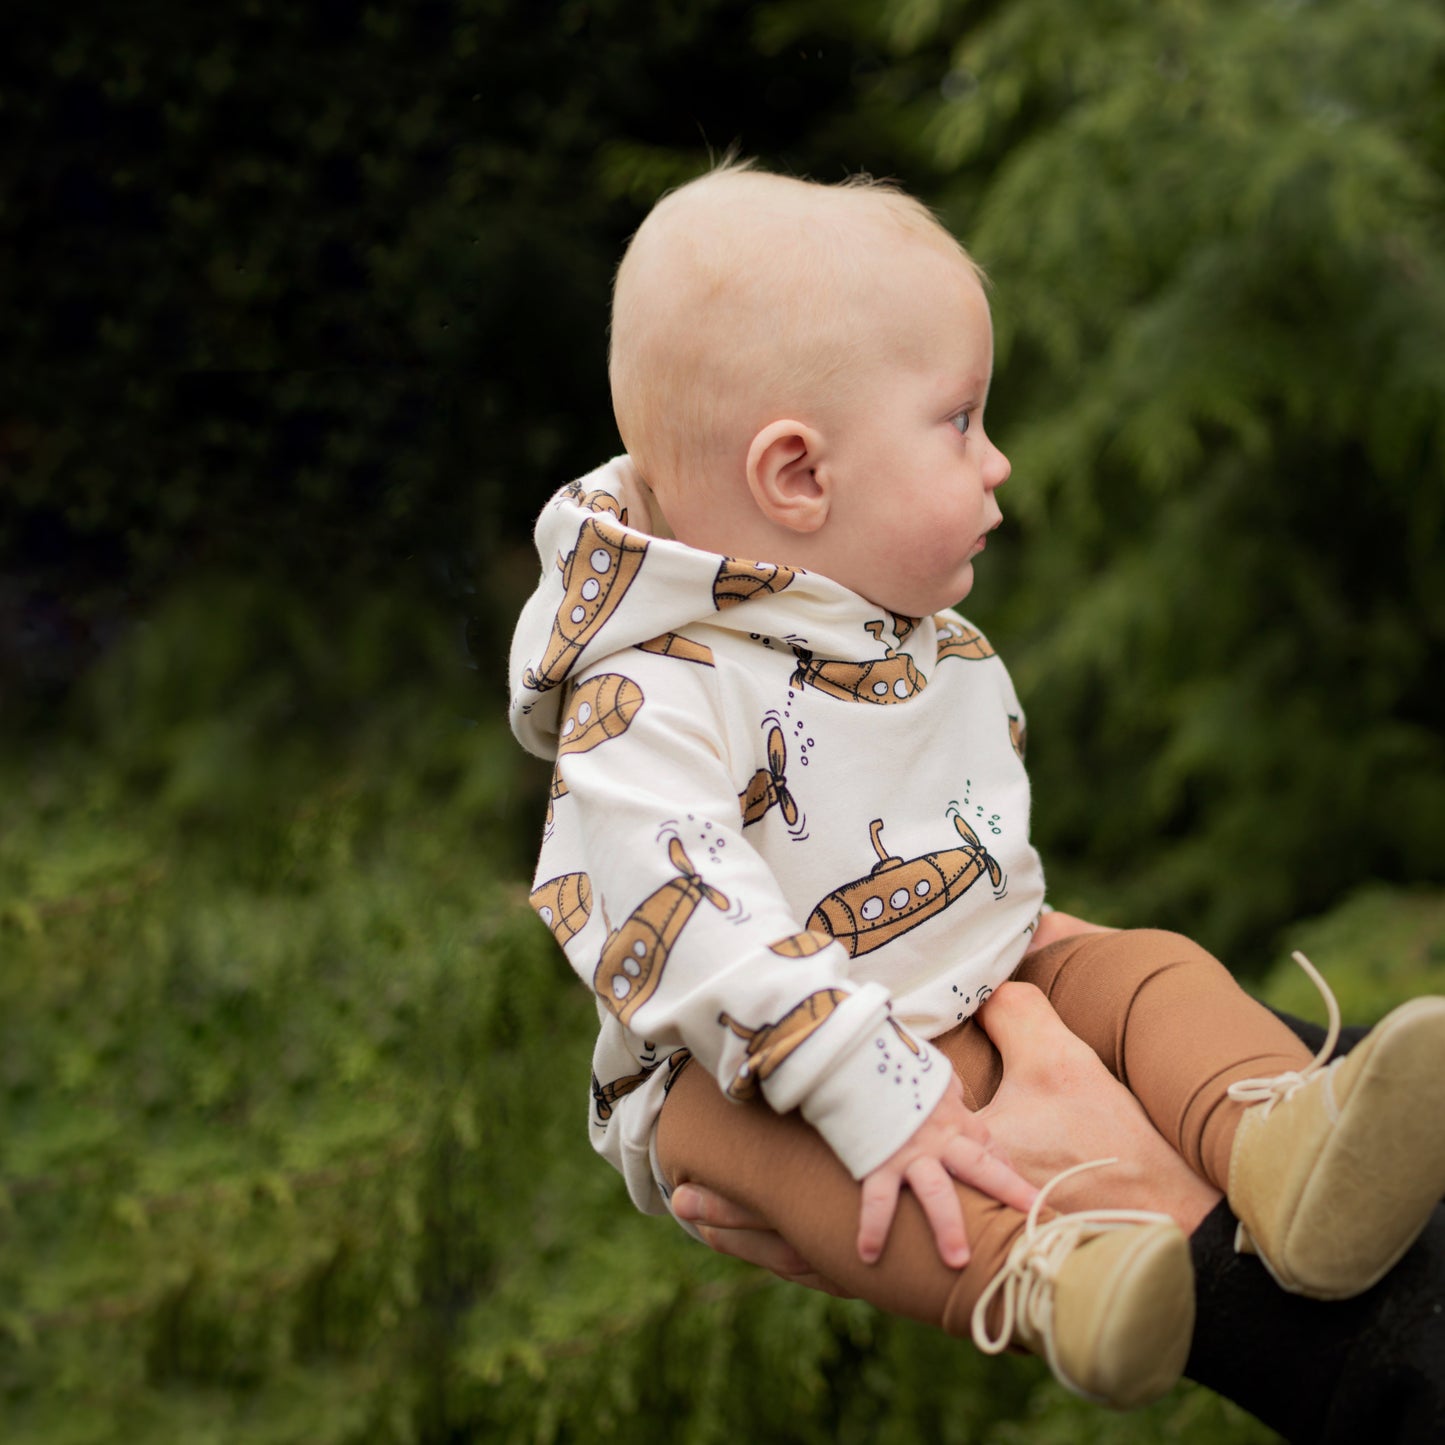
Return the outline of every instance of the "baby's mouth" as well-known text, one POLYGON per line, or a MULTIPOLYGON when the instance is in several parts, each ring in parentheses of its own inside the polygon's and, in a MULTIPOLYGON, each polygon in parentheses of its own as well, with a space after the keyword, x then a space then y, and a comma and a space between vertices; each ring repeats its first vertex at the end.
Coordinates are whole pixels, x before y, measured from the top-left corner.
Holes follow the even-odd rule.
POLYGON ((1001 526, 1003 520, 1001 516, 997 520, 978 536, 970 552, 971 557, 977 556, 983 553, 987 545, 988 537, 1001 526))

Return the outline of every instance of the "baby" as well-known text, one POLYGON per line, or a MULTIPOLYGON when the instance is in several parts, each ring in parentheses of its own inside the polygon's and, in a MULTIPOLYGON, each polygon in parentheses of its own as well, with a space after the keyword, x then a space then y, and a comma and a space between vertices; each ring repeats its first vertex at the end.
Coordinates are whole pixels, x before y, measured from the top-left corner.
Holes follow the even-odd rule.
POLYGON ((1169 932, 1102 930, 1045 912, 1043 868, 1029 841, 1024 709, 986 637, 950 608, 969 593, 1011 466, 985 431, 993 332, 979 269, 921 203, 867 180, 826 187, 728 164, 662 199, 632 240, 616 279, 609 371, 624 455, 558 492, 537 524, 544 574, 520 621, 511 653, 512 725, 525 747, 557 762, 532 903, 598 999, 590 1118, 594 1144, 623 1174, 637 1206, 658 1213, 682 1182, 711 1187, 755 1211, 827 1277, 884 1308, 942 1326, 992 1352, 1016 1345, 1041 1353, 1068 1388, 1121 1408, 1153 1400, 1177 1380, 1190 1344, 1194 1293, 1185 1234, 1166 1216, 1125 1209, 1058 1214, 998 1155, 976 1113, 997 1085, 997 1058, 971 1015, 1007 979, 1033 983, 1134 1094, 1158 1130, 1240 1217, 1239 1247, 1258 1253, 1283 1288, 1325 1299, 1364 1291, 1410 1246, 1445 1187, 1445 999, 1419 999, 1394 1013, 1345 1059, 1327 1068, 1199 946, 1169 932))

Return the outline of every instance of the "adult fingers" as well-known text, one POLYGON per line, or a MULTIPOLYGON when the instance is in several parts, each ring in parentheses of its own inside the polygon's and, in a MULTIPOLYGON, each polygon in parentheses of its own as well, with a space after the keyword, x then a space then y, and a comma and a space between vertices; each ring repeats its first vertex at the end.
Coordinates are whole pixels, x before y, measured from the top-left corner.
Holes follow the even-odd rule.
POLYGON ((807 1273, 811 1267, 759 1214, 745 1206, 700 1185, 684 1184, 674 1191, 671 1202, 673 1212, 677 1217, 695 1225, 706 1243, 715 1250, 789 1277, 807 1273))
POLYGON ((840 1299, 850 1299, 858 1297, 826 1277, 815 1273, 788 1277, 793 1282, 826 1293, 840 1299))
POLYGON ((691 1223, 710 1226, 723 1230, 750 1229, 754 1230, 767 1229, 768 1223, 761 1215, 729 1198, 698 1184, 688 1183, 679 1186, 672 1194, 670 1204, 674 1215, 691 1223))
POLYGON ((1091 1049, 1067 1028, 1041 990, 1032 984, 1014 981, 1001 985, 975 1015, 999 1053, 1004 1075, 1045 1076, 1062 1066, 1099 1063, 1091 1049))
POLYGON ((805 1282, 813 1273, 808 1262, 774 1230, 719 1229, 713 1226, 699 1225, 698 1230, 707 1244, 716 1251, 767 1270, 785 1279, 805 1282))
POLYGON ((696 1226, 705 1243, 716 1251, 768 1270, 781 1277, 831 1294, 842 1295, 840 1288, 813 1270, 812 1265, 756 1212, 726 1197, 699 1185, 685 1183, 674 1192, 671 1203, 676 1216, 696 1226))

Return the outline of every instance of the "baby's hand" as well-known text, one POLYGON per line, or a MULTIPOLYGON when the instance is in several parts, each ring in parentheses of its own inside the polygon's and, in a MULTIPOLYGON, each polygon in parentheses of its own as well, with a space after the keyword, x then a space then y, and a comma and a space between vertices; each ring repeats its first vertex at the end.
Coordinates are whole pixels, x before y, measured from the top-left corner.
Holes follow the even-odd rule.
POLYGON ((905 1183, 913 1190, 930 1224, 941 1259, 950 1268, 963 1268, 971 1256, 954 1179, 1018 1209, 1027 1211, 1037 1193, 993 1147, 988 1130, 964 1104, 961 1086, 956 1078, 935 1109, 899 1150, 863 1179, 858 1244, 859 1257, 869 1265, 879 1259, 893 1221, 900 1189, 905 1183))

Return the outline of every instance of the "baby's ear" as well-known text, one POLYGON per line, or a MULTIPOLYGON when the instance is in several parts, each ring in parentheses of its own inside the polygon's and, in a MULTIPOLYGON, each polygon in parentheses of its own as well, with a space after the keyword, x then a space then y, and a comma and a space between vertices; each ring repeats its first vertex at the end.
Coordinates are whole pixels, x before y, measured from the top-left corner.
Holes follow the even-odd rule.
POLYGON ((816 473, 822 450, 822 434, 806 424, 789 418, 767 424, 753 438, 747 456, 747 479, 754 501, 770 522, 797 533, 817 531, 827 517, 829 500, 827 489, 816 473))

